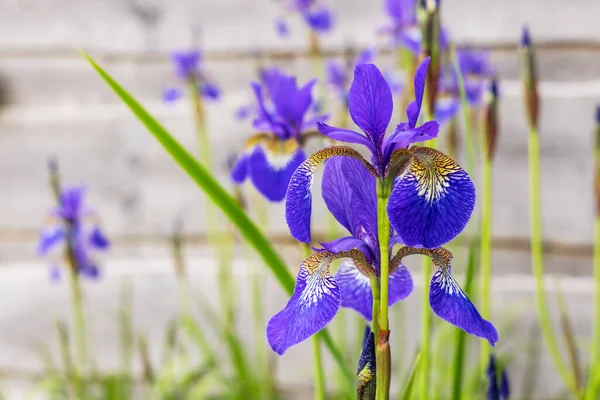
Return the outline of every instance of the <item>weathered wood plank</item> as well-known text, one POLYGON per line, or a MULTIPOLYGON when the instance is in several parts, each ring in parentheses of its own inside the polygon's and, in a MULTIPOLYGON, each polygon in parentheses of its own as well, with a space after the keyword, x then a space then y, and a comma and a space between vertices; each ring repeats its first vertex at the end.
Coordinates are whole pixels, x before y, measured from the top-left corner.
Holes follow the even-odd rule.
MULTIPOLYGON (((293 30, 296 34, 288 41, 282 41, 274 34, 273 19, 282 12, 277 2, 244 0, 210 1, 174 0, 85 1, 64 0, 59 3, 40 3, 33 1, 6 0, 0 18, 0 49, 29 49, 82 47, 109 51, 136 52, 158 49, 162 50, 189 45, 192 29, 202 28, 203 41, 208 48, 223 49, 284 48, 305 46, 305 36, 301 21, 294 21, 293 30)), ((453 36, 459 41, 478 42, 518 41, 522 24, 530 24, 536 38, 543 40, 565 39, 569 40, 600 39, 600 30, 594 18, 600 13, 600 5, 592 0, 572 2, 538 0, 525 2, 514 0, 500 2, 494 1, 463 0, 443 4, 444 19, 453 36)), ((366 2, 358 0, 337 0, 328 2, 336 13, 337 29, 323 41, 327 45, 340 45, 350 38, 364 44, 373 40, 375 29, 386 21, 381 2, 366 2)))

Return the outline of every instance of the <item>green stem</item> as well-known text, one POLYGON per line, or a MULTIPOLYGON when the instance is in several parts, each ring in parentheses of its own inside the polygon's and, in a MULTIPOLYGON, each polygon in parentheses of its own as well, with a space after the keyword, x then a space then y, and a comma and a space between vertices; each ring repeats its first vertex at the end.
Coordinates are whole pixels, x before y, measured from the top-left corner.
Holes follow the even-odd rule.
POLYGON ((378 400, 388 400, 390 387, 391 375, 391 355, 389 343, 388 297, 389 277, 389 247, 390 225, 386 209, 388 199, 390 190, 389 184, 383 180, 379 180, 377 189, 378 201, 378 233, 380 252, 379 297, 380 301, 379 308, 378 331, 376 351, 376 396, 378 400))
POLYGON ((73 332, 75 344, 75 355, 77 370, 83 375, 87 356, 86 353, 85 327, 82 294, 78 272, 77 268, 75 267, 70 269, 70 279, 72 303, 73 325, 73 332))
POLYGON ((539 174, 539 136, 536 127, 530 127, 529 138, 529 168, 530 180, 529 184, 530 188, 531 255, 532 269, 536 284, 536 300, 541 329, 545 341, 554 363, 557 369, 567 386, 577 398, 578 394, 573 378, 569 373, 568 369, 561 356, 557 340, 553 328, 547 302, 544 277, 543 252, 541 218, 540 183, 539 174))
POLYGON ((372 294, 373 300, 374 298, 372 309, 372 330, 374 334, 375 345, 376 347, 377 343, 379 332, 379 325, 378 321, 379 317, 380 301, 380 293, 379 284, 378 280, 376 276, 372 276, 370 279, 370 283, 372 294))
POLYGON ((593 261, 594 269, 595 291, 595 312, 591 354, 591 366, 588 381, 586 396, 586 400, 595 400, 595 397, 600 390, 600 216, 596 216, 594 227, 594 257, 593 261))
POLYGON ((324 373, 321 354, 320 341, 318 336, 314 336, 311 339, 312 343, 313 355, 313 362, 315 377, 315 400, 325 400, 325 384, 324 373))
MULTIPOLYGON (((484 319, 490 319, 491 315, 491 286, 492 274, 491 245, 492 235, 491 231, 492 217, 492 163, 488 155, 487 146, 487 139, 484 133, 481 140, 482 146, 482 190, 481 229, 481 234, 480 267, 481 273, 480 277, 481 299, 481 314, 484 319)), ((481 368, 486 369, 490 354, 490 345, 486 342, 481 340, 481 368)))
POLYGON ((429 290, 428 290, 430 282, 430 262, 429 258, 424 257, 421 262, 422 266, 423 280, 422 305, 423 309, 422 310, 420 354, 420 365, 419 370, 420 374, 419 387, 419 399, 427 399, 429 395, 429 367, 431 340, 431 320, 428 307, 429 303, 429 290))

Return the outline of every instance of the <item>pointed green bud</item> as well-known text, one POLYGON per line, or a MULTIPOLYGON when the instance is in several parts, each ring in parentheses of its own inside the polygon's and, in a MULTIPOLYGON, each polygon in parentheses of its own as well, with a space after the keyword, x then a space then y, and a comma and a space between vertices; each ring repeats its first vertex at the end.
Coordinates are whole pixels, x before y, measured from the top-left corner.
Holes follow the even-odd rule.
POLYGON ((530 129, 537 129, 539 120, 539 97, 537 87, 537 72, 535 56, 528 28, 524 27, 521 39, 520 48, 522 66, 521 71, 523 86, 525 106, 526 110, 530 129))
POLYGON ((366 326, 362 347, 362 351, 357 370, 357 400, 375 400, 376 396, 376 366, 375 343, 374 333, 371 330, 369 326, 366 326))

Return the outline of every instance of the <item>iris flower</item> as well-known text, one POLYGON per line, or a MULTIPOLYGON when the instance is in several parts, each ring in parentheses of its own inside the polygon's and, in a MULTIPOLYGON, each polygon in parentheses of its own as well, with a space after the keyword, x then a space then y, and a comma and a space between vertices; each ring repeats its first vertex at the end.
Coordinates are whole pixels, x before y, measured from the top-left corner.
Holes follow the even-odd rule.
POLYGON ((323 197, 331 213, 351 234, 328 243, 322 243, 323 247, 304 260, 300 267, 293 295, 285 308, 271 319, 267 327, 267 338, 272 348, 279 354, 325 327, 332 320, 340 306, 352 307, 368 319, 372 316, 369 310, 372 306, 369 283, 377 279, 380 265, 378 225, 377 198, 380 187, 376 182, 390 182, 390 193, 381 195, 388 198, 387 212, 393 231, 387 244, 391 249, 394 244, 405 244, 389 261, 389 304, 405 298, 413 290, 410 274, 401 261, 406 255, 419 254, 430 256, 438 269, 432 277, 430 288, 430 306, 436 315, 471 334, 487 339, 492 345, 498 340, 497 332, 491 323, 483 319, 451 274, 452 254, 440 247, 455 238, 465 227, 473 211, 475 203, 475 188, 469 176, 456 162, 440 152, 430 148, 410 145, 437 137, 439 126, 434 120, 418 125, 429 58, 417 68, 414 81, 416 99, 407 108, 408 121, 399 124, 393 132, 386 135, 393 107, 391 90, 380 71, 373 64, 360 64, 356 68, 349 96, 349 111, 354 122, 364 133, 332 127, 322 123, 318 124, 319 131, 334 140, 362 145, 371 152, 371 163, 358 152, 348 146, 333 146, 318 151, 299 166, 292 176, 286 198, 286 219, 293 237, 302 242, 311 243, 310 226, 313 175, 318 165, 329 158, 343 156, 327 161, 322 188, 323 197), (344 264, 334 277, 329 270, 331 262, 338 258, 348 258, 353 262, 344 264))
MULTIPOLYGON (((94 258, 95 252, 106 250, 110 245, 108 239, 93 220, 96 212, 84 206, 84 187, 69 187, 62 189, 59 206, 51 211, 50 215, 54 222, 51 226, 43 229, 38 242, 38 255, 45 256, 60 245, 67 245, 67 250, 72 253, 67 257, 73 265, 71 267, 76 268, 78 273, 90 278, 97 278, 99 274, 98 266, 94 258)), ((51 277, 56 280, 60 275, 59 270, 54 264, 51 268, 51 277)))
POLYGON ((168 87, 163 91, 163 100, 170 103, 179 100, 183 95, 187 85, 191 84, 197 87, 199 93, 203 98, 211 100, 217 100, 220 96, 220 89, 208 76, 202 65, 202 55, 200 51, 196 50, 180 51, 171 53, 171 60, 174 68, 176 84, 168 87))
POLYGON ((320 114, 310 118, 306 117, 313 104, 312 89, 317 80, 312 80, 303 86, 298 88, 295 78, 273 68, 269 73, 268 78, 263 79, 263 84, 253 83, 252 87, 257 101, 257 116, 253 123, 254 128, 260 132, 246 140, 246 148, 233 169, 231 176, 234 183, 241 184, 249 177, 258 191, 271 201, 276 202, 284 199, 290 178, 295 170, 306 158, 303 148, 304 143, 312 135, 318 134, 314 129, 316 123, 324 120, 328 117, 320 114))
MULTIPOLYGON (((331 11, 323 4, 317 0, 286 0, 284 3, 284 7, 289 13, 301 15, 303 19, 310 29, 317 34, 326 33, 332 29, 334 21, 331 11)), ((275 22, 276 32, 282 37, 287 37, 290 31, 286 21, 283 17, 278 17, 275 22)))
MULTIPOLYGON (((476 107, 481 105, 484 92, 485 92, 486 82, 494 76, 495 70, 489 59, 489 53, 485 51, 465 50, 459 50, 457 53, 457 60, 464 82, 467 102, 469 106, 476 107)), ((439 93, 435 112, 436 118, 440 124, 444 123, 454 117, 460 108, 460 95, 458 82, 458 78, 452 66, 451 65, 441 71, 439 85, 439 93)))

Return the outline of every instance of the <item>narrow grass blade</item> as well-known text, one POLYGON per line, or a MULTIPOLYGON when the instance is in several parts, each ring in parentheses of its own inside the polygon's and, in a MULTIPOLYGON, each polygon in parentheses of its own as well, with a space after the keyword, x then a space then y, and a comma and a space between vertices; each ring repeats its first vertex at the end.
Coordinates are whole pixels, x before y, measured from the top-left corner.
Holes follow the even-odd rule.
MULTIPOLYGON (((202 165, 155 120, 138 102, 92 59, 84 53, 82 54, 100 76, 132 111, 180 166, 185 171, 236 226, 244 237, 256 250, 260 255, 265 263, 271 270, 287 293, 291 295, 294 288, 294 279, 287 269, 282 259, 266 236, 251 220, 235 200, 202 165)), ((333 356, 339 368, 343 370, 349 384, 354 385, 354 377, 352 372, 344 362, 339 350, 331 339, 327 331, 323 330, 320 335, 326 346, 333 356)))
POLYGON ((414 386, 415 378, 418 374, 421 357, 420 350, 416 356, 413 365, 412 370, 410 374, 407 382, 404 389, 404 392, 401 399, 404 400, 409 400, 411 399, 414 386))

